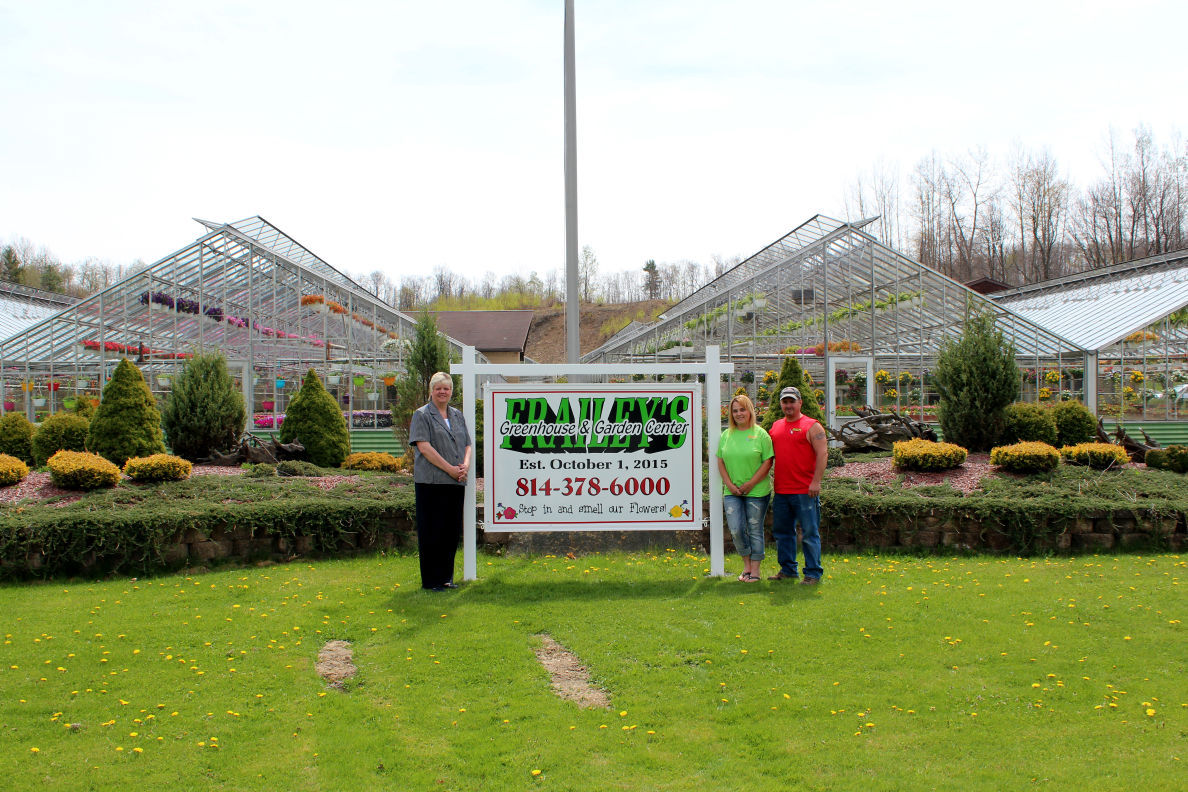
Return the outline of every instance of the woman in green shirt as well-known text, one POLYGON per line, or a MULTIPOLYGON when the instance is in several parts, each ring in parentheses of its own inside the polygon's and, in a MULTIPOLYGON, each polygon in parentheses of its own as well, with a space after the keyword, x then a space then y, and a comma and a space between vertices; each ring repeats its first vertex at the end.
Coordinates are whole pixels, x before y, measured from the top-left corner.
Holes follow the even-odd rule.
POLYGON ((736 547, 744 562, 744 569, 738 579, 743 582, 756 582, 760 580, 760 565, 765 553, 764 523, 772 487, 768 475, 772 467, 774 454, 770 436, 757 424, 755 407, 747 395, 737 395, 731 401, 729 407, 729 426, 722 434, 717 451, 717 463, 724 485, 724 513, 736 547))

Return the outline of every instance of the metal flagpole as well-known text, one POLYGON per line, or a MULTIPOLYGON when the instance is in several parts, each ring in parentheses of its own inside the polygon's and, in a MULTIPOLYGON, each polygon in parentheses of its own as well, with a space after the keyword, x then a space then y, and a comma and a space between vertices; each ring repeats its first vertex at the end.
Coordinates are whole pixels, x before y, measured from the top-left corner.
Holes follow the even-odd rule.
POLYGON ((580 357, 579 328, 578 247, 577 210, 576 117, 573 0, 566 0, 564 24, 564 156, 566 252, 566 308, 567 359, 569 363, 577 363, 580 357))

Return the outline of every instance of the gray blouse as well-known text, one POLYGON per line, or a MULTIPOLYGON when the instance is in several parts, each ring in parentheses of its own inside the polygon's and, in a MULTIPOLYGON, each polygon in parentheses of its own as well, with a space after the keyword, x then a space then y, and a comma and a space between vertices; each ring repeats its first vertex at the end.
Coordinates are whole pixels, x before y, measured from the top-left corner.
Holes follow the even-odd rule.
POLYGON ((431 402, 414 411, 410 422, 409 441, 414 450, 414 483, 429 484, 451 484, 464 486, 464 482, 459 482, 425 458, 416 447, 415 443, 427 441, 449 464, 459 464, 463 462, 466 449, 471 443, 465 419, 460 410, 447 405, 448 426, 431 402))

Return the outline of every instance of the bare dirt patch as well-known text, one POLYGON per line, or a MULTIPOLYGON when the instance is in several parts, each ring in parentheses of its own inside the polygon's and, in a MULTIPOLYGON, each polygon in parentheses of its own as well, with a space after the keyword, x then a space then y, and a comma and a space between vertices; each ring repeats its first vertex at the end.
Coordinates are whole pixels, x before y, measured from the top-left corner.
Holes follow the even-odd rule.
POLYGON ((353 664, 353 655, 350 642, 342 640, 334 640, 326 643, 319 652, 315 668, 319 676, 326 680, 331 688, 342 689, 344 680, 354 677, 359 669, 353 664))
POLYGON ((608 709, 610 704, 607 692, 591 683, 586 667, 582 664, 577 656, 546 634, 540 634, 542 645, 534 650, 538 660, 549 673, 553 690, 559 697, 575 703, 582 708, 595 708, 608 709))

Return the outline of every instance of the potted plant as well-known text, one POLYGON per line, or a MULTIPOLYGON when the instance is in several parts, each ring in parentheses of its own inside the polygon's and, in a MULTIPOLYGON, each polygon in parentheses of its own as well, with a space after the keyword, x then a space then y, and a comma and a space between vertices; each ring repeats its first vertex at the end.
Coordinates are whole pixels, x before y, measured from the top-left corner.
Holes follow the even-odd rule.
POLYGON ((366 398, 370 401, 374 401, 378 400, 379 396, 378 391, 370 391, 366 393, 366 398))
POLYGON ((62 402, 63 407, 68 410, 74 410, 77 406, 78 402, 76 398, 68 396, 69 397, 64 398, 62 402))
POLYGON ((270 400, 263 400, 262 403, 262 409, 266 411, 271 411, 274 409, 275 405, 274 401, 270 400))
POLYGON ((394 372, 388 372, 383 375, 383 381, 386 386, 391 386, 395 385, 397 377, 394 372))
POLYGON ((327 377, 327 384, 332 385, 338 385, 341 380, 341 376, 337 374, 328 374, 327 377))
POLYGON ((275 381, 275 385, 278 390, 280 390, 284 388, 286 384, 286 380, 278 377, 275 381))
POLYGON ((11 412, 15 411, 16 407, 14 401, 3 401, 3 408, 5 412, 11 412))
POLYGON ((80 378, 76 380, 76 387, 79 389, 85 389, 90 387, 89 380, 80 378))
POLYGON ((44 407, 46 403, 46 398, 43 396, 35 396, 32 400, 33 405, 35 408, 44 407))
POLYGON ((354 385, 358 387, 364 386, 366 382, 365 376, 359 375, 355 375, 352 380, 354 385))
POLYGON ((163 388, 170 388, 170 377, 166 375, 158 375, 157 380, 158 384, 163 388))

